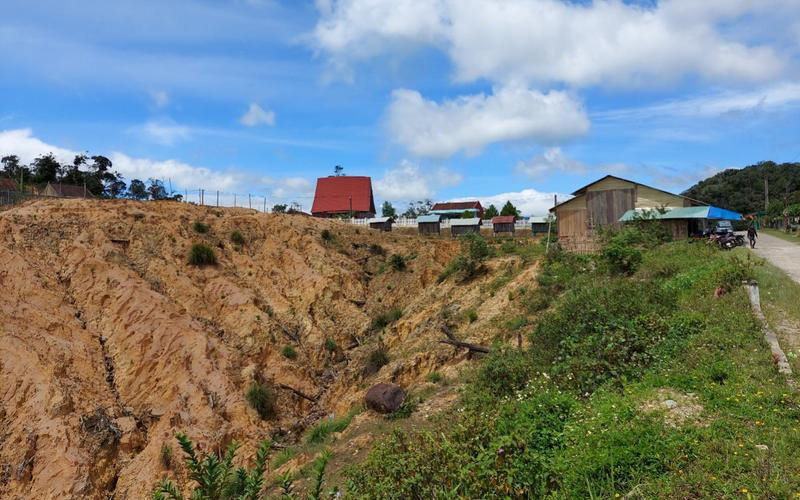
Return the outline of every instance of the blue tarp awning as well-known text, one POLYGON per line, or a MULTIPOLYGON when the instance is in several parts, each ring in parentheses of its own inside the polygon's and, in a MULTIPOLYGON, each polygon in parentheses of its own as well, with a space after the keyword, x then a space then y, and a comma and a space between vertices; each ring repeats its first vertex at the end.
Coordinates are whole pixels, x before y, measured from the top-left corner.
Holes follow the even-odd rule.
POLYGON ((714 206, 695 206, 689 207, 667 208, 662 212, 656 209, 634 209, 626 211, 619 220, 621 222, 626 222, 634 220, 640 217, 644 219, 664 220, 673 219, 697 219, 720 220, 743 220, 742 214, 714 206))

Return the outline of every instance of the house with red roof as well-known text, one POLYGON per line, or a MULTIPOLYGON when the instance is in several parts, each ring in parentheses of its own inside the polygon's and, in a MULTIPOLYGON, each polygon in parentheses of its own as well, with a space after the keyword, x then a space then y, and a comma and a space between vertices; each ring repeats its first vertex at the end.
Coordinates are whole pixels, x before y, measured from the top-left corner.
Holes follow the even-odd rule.
POLYGON ((474 217, 483 218, 484 210, 479 201, 460 201, 456 202, 439 202, 434 204, 430 212, 431 214, 438 215, 448 219, 455 218, 461 218, 465 211, 469 211, 472 212, 474 217))
POLYGON ((371 218, 375 216, 376 212, 371 183, 371 178, 366 176, 330 176, 317 179, 314 199, 311 212, 314 217, 331 217, 352 216, 358 218, 371 218))

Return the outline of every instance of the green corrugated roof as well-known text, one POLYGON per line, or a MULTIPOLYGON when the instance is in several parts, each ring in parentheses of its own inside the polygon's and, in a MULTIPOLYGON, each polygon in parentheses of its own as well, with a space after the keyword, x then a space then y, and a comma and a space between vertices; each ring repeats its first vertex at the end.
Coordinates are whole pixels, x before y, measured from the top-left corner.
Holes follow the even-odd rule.
POLYGON ((629 210, 623 214, 619 221, 624 222, 635 220, 637 216, 647 219, 702 219, 707 218, 709 206, 698 206, 696 207, 683 207, 668 209, 663 213, 655 209, 635 209, 629 210))
POLYGON ((434 214, 432 215, 426 215, 418 216, 416 220, 417 220, 418 223, 429 223, 440 222, 442 216, 434 214))
POLYGON ((467 218, 463 219, 450 219, 450 226, 468 226, 481 225, 482 223, 481 218, 467 218))

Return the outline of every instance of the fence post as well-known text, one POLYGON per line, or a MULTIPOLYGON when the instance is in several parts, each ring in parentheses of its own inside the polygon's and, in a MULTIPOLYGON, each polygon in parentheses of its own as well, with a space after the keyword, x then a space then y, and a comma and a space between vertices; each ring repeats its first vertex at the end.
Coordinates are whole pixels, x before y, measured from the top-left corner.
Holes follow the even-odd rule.
POLYGON ((263 212, 266 213, 267 211, 267 207, 266 205, 267 201, 265 196, 264 199, 263 212))
POLYGON ((251 196, 248 192, 248 200, 249 208, 252 209, 252 203, 251 196))
POLYGON ((234 208, 236 208, 236 193, 234 193, 234 208))
POLYGON ((216 206, 219 207, 219 190, 217 190, 216 193, 216 206))

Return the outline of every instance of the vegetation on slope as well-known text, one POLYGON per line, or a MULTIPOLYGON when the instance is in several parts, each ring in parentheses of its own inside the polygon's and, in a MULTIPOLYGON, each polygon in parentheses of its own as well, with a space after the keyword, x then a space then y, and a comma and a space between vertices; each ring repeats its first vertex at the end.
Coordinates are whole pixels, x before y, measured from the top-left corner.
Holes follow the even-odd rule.
POLYGON ((742 213, 751 213, 765 210, 765 179, 768 179, 770 199, 774 204, 770 209, 779 213, 786 207, 800 203, 800 163, 786 163, 778 164, 768 161, 740 169, 728 169, 698 183, 683 193, 687 196, 742 213))
POLYGON ((720 497, 724 496, 789 497, 800 489, 797 472, 800 462, 793 450, 799 445, 800 406, 796 392, 777 376, 740 282, 754 274, 753 261, 717 252, 708 246, 681 242, 633 249, 641 253, 642 263, 630 272, 616 273, 603 256, 585 257, 557 254, 545 260, 539 280, 542 297, 558 295, 552 303, 542 299, 540 306, 549 308, 529 332, 530 348, 495 350, 474 374, 458 407, 439 418, 431 430, 397 431, 376 447, 365 461, 349 468, 347 490, 354 497, 408 498, 505 497, 613 498, 633 492, 635 498, 720 497), (716 289, 730 291, 714 299, 716 289))

